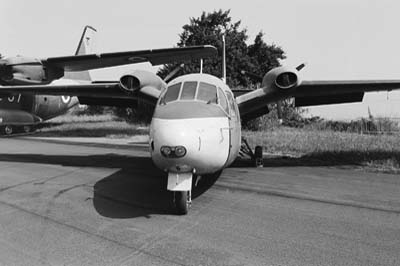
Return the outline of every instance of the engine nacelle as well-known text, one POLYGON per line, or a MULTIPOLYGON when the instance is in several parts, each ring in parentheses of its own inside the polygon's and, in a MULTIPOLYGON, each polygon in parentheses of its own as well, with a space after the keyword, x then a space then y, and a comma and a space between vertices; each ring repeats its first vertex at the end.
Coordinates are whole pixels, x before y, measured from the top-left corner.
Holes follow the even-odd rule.
POLYGON ((17 56, 0 60, 0 83, 11 85, 28 85, 47 84, 56 79, 61 78, 64 74, 63 70, 58 68, 52 67, 47 67, 41 63, 43 62, 39 59, 17 56))
POLYGON ((284 91, 289 90, 296 87, 300 85, 301 81, 298 75, 298 70, 286 67, 277 67, 268 72, 264 77, 262 82, 262 86, 265 92, 270 92, 276 90, 284 91))
POLYGON ((130 94, 132 94, 138 91, 140 91, 141 88, 146 87, 152 87, 156 89, 161 90, 166 86, 166 84, 160 77, 153 73, 148 71, 140 70, 136 70, 130 74, 123 75, 120 79, 120 87, 126 92, 130 94))

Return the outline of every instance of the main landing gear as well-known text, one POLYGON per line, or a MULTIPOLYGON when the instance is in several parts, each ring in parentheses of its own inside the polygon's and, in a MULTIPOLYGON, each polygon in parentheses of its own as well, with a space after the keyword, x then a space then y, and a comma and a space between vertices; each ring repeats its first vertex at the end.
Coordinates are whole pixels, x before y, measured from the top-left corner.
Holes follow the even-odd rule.
POLYGON ((250 157, 256 167, 263 167, 263 151, 262 146, 256 146, 255 149, 254 154, 250 146, 245 138, 242 138, 242 142, 240 152, 239 154, 243 157, 247 156, 250 157))

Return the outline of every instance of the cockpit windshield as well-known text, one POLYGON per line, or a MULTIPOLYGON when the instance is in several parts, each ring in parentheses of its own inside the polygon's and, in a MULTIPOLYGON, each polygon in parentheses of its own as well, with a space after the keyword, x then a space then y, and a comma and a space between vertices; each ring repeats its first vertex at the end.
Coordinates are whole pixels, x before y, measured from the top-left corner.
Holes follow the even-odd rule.
POLYGON ((197 100, 202 101, 204 101, 208 103, 217 103, 218 99, 216 86, 208 83, 202 82, 200 82, 197 95, 197 100))
POLYGON ((180 99, 183 100, 193 100, 195 97, 197 85, 197 82, 185 82, 183 86, 181 95, 180 99))
POLYGON ((217 88, 215 85, 208 83, 204 82, 190 81, 186 81, 186 82, 174 84, 168 87, 166 91, 160 100, 160 104, 166 104, 170 102, 177 101, 199 101, 204 102, 208 104, 219 104, 223 109, 226 113, 229 113, 228 105, 224 93, 221 88, 217 88))
POLYGON ((179 84, 176 84, 169 86, 164 96, 163 97, 163 103, 169 103, 169 102, 177 100, 179 95, 181 84, 182 83, 177 83, 179 84))

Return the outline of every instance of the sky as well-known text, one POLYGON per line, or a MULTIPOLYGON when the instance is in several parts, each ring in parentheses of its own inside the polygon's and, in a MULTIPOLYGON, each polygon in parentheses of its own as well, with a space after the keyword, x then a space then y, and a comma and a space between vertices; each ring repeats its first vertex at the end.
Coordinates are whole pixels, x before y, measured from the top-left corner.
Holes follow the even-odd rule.
MULTIPOLYGON (((97 29, 95 52, 104 52, 125 51, 173 47, 178 41, 183 25, 189 23, 190 17, 199 17, 203 11, 210 12, 217 10, 231 10, 231 16, 234 21, 240 20, 242 27, 246 28, 251 43, 259 31, 265 32, 264 40, 282 47, 288 58, 281 62, 284 65, 295 66, 303 62, 308 64, 301 72, 303 80, 400 79, 400 17, 397 13, 400 9, 400 1, 390 0, 286 0, 220 1, 216 0, 188 1, 173 0, 167 1, 151 1, 115 0, 111 1, 43 0, 30 1, 14 0, 0 0, 0 31, 2 35, 0 39, 0 53, 6 56, 21 55, 42 58, 73 54, 84 26, 91 25, 97 29)), ((368 115, 368 107, 374 116, 400 117, 400 93, 396 92, 367 93, 362 103, 327 106, 309 109, 308 115, 318 115, 330 119, 351 119, 368 115)), ((95 79, 116 79, 135 68, 157 70, 147 64, 102 70, 96 70, 91 73, 95 79)))

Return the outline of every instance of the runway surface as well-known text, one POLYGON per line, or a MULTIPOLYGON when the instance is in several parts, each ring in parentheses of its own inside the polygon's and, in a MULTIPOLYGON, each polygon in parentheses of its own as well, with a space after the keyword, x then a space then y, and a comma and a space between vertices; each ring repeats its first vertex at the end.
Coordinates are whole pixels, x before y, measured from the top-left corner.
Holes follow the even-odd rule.
POLYGON ((2 138, 0 142, 0 265, 268 265, 280 266, 319 265, 400 265, 400 177, 396 175, 369 173, 346 166, 327 167, 292 161, 265 159, 265 168, 252 168, 242 161, 225 170, 217 180, 204 180, 194 192, 193 205, 188 216, 177 216, 171 213, 171 194, 166 191, 166 179, 164 174, 153 167, 145 146, 132 144, 128 146, 91 144, 65 144, 27 138, 2 138))

